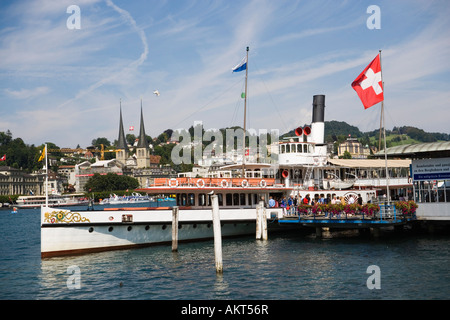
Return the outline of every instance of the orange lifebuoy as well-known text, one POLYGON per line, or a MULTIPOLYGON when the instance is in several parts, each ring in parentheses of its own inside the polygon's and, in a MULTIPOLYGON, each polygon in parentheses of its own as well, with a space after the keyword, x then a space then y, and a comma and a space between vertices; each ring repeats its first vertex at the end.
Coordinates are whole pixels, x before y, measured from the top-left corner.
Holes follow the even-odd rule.
POLYGON ((174 178, 171 178, 169 181, 169 187, 178 187, 178 180, 174 178), (175 182, 175 184, 172 184, 172 182, 175 182))
POLYGON ((200 180, 197 180, 196 184, 198 188, 203 188, 205 185, 205 181, 202 179, 198 179, 200 180))

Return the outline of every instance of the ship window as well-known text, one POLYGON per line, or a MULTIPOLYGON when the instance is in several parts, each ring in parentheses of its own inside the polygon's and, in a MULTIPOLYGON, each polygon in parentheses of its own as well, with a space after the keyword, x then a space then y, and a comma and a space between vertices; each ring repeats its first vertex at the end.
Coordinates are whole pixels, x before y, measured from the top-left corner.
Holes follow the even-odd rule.
POLYGON ((243 193, 241 194, 240 195, 240 205, 245 205, 246 200, 245 198, 245 194, 243 193))
POLYGON ((232 194, 228 193, 226 195, 226 205, 228 206, 232 206, 232 194))
POLYGON ((305 144, 304 143, 303 148, 304 153, 307 153, 308 151, 308 146, 309 145, 305 144))
POLYGON ((234 193, 233 196, 233 205, 238 206, 239 204, 239 195, 238 193, 234 193))
POLYGON ((290 153, 290 146, 288 143, 286 146, 286 153, 290 153))
POLYGON ((198 195, 198 205, 201 206, 206 206, 206 194, 202 194, 204 193, 198 195))
POLYGON ((250 205, 251 207, 252 203, 252 194, 248 194, 248 205, 250 205))
POLYGON ((297 151, 298 153, 302 153, 302 145, 301 144, 297 144, 297 151))
POLYGON ((220 193, 216 195, 218 195, 218 198, 219 206, 222 206, 223 204, 223 194, 220 193))
POLYGON ((191 193, 188 196, 188 205, 190 206, 194 206, 195 204, 195 195, 191 193))
POLYGON ((187 202, 187 196, 184 192, 182 195, 181 193, 181 206, 186 206, 187 202))
POLYGON ((285 153, 285 145, 281 145, 281 153, 285 153))

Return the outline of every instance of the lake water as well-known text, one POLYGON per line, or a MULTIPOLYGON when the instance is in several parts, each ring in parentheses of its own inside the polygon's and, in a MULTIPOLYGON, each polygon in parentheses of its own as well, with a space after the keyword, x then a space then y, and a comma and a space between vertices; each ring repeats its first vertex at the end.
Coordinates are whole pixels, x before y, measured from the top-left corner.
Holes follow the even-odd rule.
POLYGON ((255 240, 253 236, 223 240, 223 258, 224 272, 221 277, 215 273, 213 240, 191 243, 180 243, 178 253, 172 253, 170 245, 158 246, 140 249, 107 252, 68 257, 40 259, 40 220, 39 209, 22 209, 16 214, 11 214, 9 210, 0 210, 1 239, 0 244, 0 299, 54 300, 71 299, 121 300, 126 299, 176 300, 180 299, 199 300, 231 300, 365 299, 450 299, 450 234, 414 234, 407 231, 397 234, 387 232, 380 238, 359 235, 352 232, 324 233, 324 238, 316 238, 313 232, 287 232, 283 234, 269 234, 269 241, 255 240), (368 289, 368 278, 378 276, 370 283, 377 283, 381 288, 368 289), (367 270, 370 265, 379 268, 377 272, 367 270), (80 282, 72 281, 76 275, 80 282))

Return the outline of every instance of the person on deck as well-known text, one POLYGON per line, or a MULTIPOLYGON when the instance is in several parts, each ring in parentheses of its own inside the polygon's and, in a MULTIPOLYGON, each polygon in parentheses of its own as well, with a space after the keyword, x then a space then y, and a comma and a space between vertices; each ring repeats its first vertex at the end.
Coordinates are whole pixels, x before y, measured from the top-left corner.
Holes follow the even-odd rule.
POLYGON ((270 196, 269 203, 269 207, 271 208, 275 207, 275 201, 272 196, 270 196))

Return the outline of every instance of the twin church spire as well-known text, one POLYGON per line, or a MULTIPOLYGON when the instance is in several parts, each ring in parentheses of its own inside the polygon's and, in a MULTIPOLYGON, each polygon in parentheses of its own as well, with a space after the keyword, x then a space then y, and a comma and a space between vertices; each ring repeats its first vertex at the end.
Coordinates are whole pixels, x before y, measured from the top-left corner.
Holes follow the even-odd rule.
MULTIPOLYGON (((136 148, 136 161, 135 165, 139 168, 144 168, 150 166, 150 154, 148 144, 146 140, 143 112, 142 103, 142 98, 141 101, 141 109, 140 126, 140 130, 137 147, 136 148)), ((123 124, 122 111, 120 101, 120 109, 119 132, 118 143, 117 148, 116 159, 120 161, 124 164, 129 164, 128 159, 129 150, 125 136, 123 124)))

